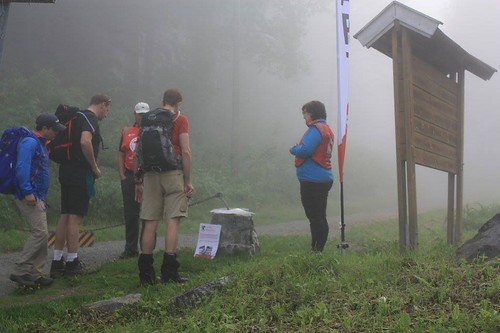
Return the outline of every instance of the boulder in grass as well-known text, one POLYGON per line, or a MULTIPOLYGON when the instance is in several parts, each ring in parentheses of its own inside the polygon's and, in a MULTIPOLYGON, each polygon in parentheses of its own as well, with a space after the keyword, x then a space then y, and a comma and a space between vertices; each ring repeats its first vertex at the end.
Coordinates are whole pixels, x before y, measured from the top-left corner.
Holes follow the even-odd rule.
POLYGON ((467 261, 471 261, 477 257, 484 256, 489 259, 492 259, 496 257, 500 257, 500 214, 497 214, 483 225, 475 236, 471 239, 465 242, 462 246, 457 249, 456 254, 456 259, 464 259, 467 261))
POLYGON ((121 297, 117 297, 106 300, 99 301, 94 303, 88 304, 82 306, 82 313, 98 312, 102 312, 111 313, 123 307, 128 306, 134 305, 136 303, 141 299, 142 295, 140 294, 131 294, 121 297))

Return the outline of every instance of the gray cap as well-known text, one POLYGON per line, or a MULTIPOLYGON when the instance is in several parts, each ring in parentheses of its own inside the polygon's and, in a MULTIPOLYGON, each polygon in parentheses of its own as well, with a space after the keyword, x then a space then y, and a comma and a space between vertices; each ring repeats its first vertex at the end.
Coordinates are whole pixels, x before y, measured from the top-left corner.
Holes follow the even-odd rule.
POLYGON ((54 114, 44 113, 40 115, 39 115, 36 120, 36 125, 40 126, 44 126, 50 128, 54 129, 53 130, 58 132, 66 130, 66 126, 60 123, 58 118, 54 114))

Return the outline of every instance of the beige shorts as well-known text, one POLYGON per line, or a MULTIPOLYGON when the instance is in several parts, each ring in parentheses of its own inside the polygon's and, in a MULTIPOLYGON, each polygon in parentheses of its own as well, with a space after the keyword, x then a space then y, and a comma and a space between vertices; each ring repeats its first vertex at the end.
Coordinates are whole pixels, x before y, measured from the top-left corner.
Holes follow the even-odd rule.
POLYGON ((146 220, 157 220, 184 217, 188 217, 188 199, 184 192, 184 183, 183 172, 179 170, 163 172, 146 172, 144 176, 144 185, 143 200, 141 208, 140 218, 146 220))

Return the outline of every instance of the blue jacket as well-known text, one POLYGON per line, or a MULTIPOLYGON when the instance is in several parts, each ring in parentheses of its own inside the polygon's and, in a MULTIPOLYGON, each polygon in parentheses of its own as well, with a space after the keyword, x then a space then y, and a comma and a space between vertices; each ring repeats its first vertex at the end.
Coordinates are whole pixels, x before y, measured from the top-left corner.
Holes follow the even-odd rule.
MULTIPOLYGON (((290 149, 290 153, 298 157, 307 159, 302 165, 296 168, 297 177, 299 181, 305 181, 321 183, 332 182, 334 179, 331 169, 325 169, 310 158, 321 142, 322 138, 320 133, 315 126, 309 126, 309 128, 302 139, 302 143, 294 146, 290 149)), ((321 119, 317 121, 326 123, 326 119, 321 119)))
POLYGON ((46 201, 50 180, 48 157, 48 152, 45 146, 46 139, 41 137, 37 139, 37 138, 31 136, 27 136, 20 141, 18 145, 18 153, 15 172, 17 181, 16 198, 22 200, 26 195, 33 194, 38 200, 46 201))

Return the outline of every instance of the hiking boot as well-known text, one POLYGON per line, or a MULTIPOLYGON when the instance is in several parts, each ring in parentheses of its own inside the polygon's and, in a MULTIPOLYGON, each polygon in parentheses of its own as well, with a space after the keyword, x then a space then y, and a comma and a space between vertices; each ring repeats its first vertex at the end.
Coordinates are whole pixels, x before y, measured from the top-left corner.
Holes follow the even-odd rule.
POLYGON ((161 269, 161 282, 164 283, 174 282, 175 283, 184 283, 190 281, 186 278, 181 277, 178 273, 178 269, 180 266, 179 262, 176 259, 176 253, 171 254, 167 253, 164 253, 163 261, 161 269))
POLYGON ((153 265, 154 260, 152 254, 140 254, 138 260, 139 275, 140 281, 140 286, 144 287, 145 286, 152 285, 156 283, 156 276, 155 271, 153 265))
POLYGON ((50 286, 53 282, 53 280, 52 278, 38 277, 34 282, 35 284, 40 286, 42 287, 46 287, 50 286))
POLYGON ((52 260, 50 271, 50 276, 51 278, 55 278, 59 277, 63 275, 65 271, 65 263, 63 258, 59 259, 61 260, 52 260))
POLYGON ((123 251, 119 257, 119 259, 126 259, 136 257, 138 256, 138 252, 134 252, 124 251, 124 253, 123 251))
POLYGON ((15 282, 22 286, 27 287, 33 287, 35 286, 35 282, 32 280, 31 280, 30 276, 26 274, 22 275, 18 275, 12 274, 10 276, 10 280, 15 282))
POLYGON ((75 258, 74 260, 70 262, 66 262, 65 269, 65 275, 68 276, 72 276, 79 275, 83 273, 84 273, 84 269, 83 264, 78 258, 75 258))

